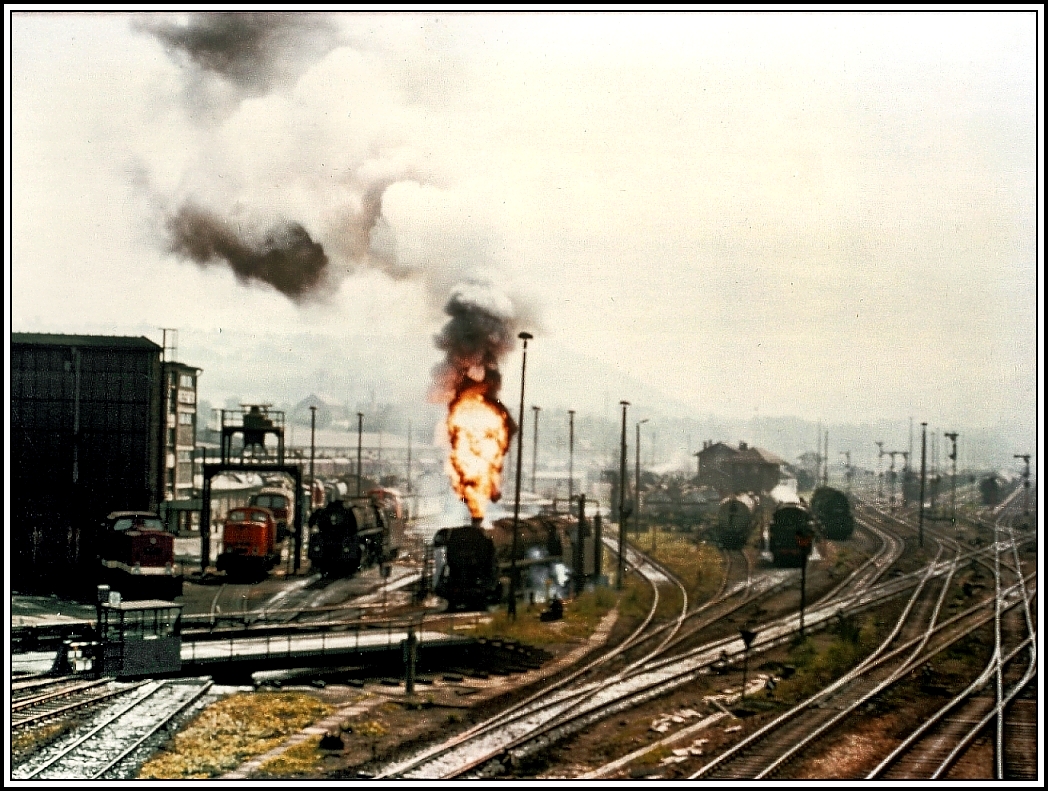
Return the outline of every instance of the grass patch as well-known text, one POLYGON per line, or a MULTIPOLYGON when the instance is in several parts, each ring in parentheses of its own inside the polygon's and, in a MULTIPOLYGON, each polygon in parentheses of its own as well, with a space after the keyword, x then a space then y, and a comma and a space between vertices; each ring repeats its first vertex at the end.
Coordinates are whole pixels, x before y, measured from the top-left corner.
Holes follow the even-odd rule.
POLYGON ((71 721, 67 721, 44 725, 14 736, 11 743, 11 750, 12 756, 16 761, 25 758, 74 729, 75 723, 71 721))
MULTIPOLYGON (((720 552, 713 546, 706 544, 695 544, 691 537, 678 533, 665 533, 660 531, 657 537, 655 559, 666 566, 684 585, 692 605, 701 604, 710 599, 720 587, 724 574, 724 563, 720 552)), ((650 540, 646 542, 642 540, 633 542, 637 548, 650 554, 650 540)))
POLYGON ((138 777, 142 779, 208 779, 234 769, 246 760, 276 747, 286 738, 331 711, 331 707, 311 695, 297 692, 259 692, 236 694, 218 701, 203 711, 159 753, 142 766, 138 777))
POLYGON ((592 633, 601 619, 616 605, 616 594, 608 588, 599 588, 564 602, 564 617, 561 621, 543 622, 539 620, 540 609, 527 610, 526 606, 518 609, 517 621, 511 620, 504 610, 493 613, 489 622, 480 624, 471 632, 479 637, 515 640, 533 645, 545 645, 587 638, 592 633))
POLYGON ((259 769, 257 773, 258 777, 283 778, 308 775, 313 772, 324 756, 319 749, 320 736, 308 739, 291 747, 282 754, 265 762, 259 769))
POLYGON ((804 640, 795 640, 791 647, 788 662, 796 668, 796 674, 778 685, 775 696, 781 701, 796 701, 813 694, 860 663, 876 646, 876 629, 870 618, 860 619, 853 616, 840 619, 826 631, 808 635, 804 640))

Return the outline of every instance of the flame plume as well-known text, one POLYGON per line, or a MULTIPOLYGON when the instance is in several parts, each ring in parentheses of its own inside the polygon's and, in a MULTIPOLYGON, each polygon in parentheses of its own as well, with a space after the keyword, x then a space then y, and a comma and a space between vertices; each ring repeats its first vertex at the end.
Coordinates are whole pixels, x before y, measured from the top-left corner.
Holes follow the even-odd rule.
POLYGON ((472 518, 483 518, 486 502, 497 502, 501 496, 501 482, 504 458, 511 439, 512 420, 502 404, 488 396, 482 384, 465 387, 450 403, 446 423, 450 446, 447 469, 453 487, 469 508, 472 518))
POLYGON ((449 405, 445 424, 450 450, 446 467, 453 488, 467 505, 474 520, 483 518, 487 502, 497 502, 501 496, 503 462, 516 427, 508 412, 498 398, 501 382, 498 362, 512 347, 513 311, 510 301, 484 283, 472 282, 461 283, 453 292, 445 308, 449 320, 435 339, 436 346, 447 354, 434 371, 434 398, 449 405))

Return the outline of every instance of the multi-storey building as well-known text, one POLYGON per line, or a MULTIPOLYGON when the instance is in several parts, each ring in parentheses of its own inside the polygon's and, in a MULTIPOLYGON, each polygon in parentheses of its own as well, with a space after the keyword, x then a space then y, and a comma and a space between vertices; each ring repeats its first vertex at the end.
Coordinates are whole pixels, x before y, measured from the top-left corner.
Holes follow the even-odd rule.
POLYGON ((166 504, 161 506, 169 529, 182 530, 189 528, 190 509, 194 491, 194 478, 196 470, 195 447, 197 420, 197 382, 202 370, 179 362, 163 362, 163 411, 165 422, 162 456, 163 462, 163 499, 166 504))

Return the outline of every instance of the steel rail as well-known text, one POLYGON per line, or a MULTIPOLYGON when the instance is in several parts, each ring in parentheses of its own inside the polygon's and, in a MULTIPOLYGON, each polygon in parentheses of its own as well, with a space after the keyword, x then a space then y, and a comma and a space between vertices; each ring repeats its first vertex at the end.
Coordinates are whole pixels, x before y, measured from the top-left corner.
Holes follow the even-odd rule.
MULTIPOLYGON (((133 701, 128 705, 102 722, 68 746, 62 751, 22 779, 31 779, 36 776, 68 755, 86 741, 147 699, 151 697, 164 687, 165 682, 161 682, 151 691, 133 701)), ((138 688, 150 682, 144 681, 139 683, 130 689, 138 688)))
POLYGON ((165 717, 132 745, 121 753, 103 768, 92 775, 90 779, 96 780, 116 766, 136 750, 159 730, 165 726, 209 691, 213 685, 214 681, 208 680, 185 702, 169 715, 165 717))

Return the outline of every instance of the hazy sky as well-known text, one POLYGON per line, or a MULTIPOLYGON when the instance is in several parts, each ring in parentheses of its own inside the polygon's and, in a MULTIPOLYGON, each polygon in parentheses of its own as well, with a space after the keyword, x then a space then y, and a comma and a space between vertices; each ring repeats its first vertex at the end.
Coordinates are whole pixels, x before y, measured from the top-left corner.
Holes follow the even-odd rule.
MULTIPOLYGON (((1036 17, 1033 13, 539 14, 358 14, 243 21, 242 31, 213 16, 17 13, 10 17, 12 328, 16 331, 139 333, 142 327, 179 327, 183 358, 224 343, 272 347, 274 368, 295 351, 288 375, 336 369, 389 353, 391 381, 420 393, 441 353, 431 347, 450 288, 465 278, 484 281, 511 302, 518 327, 532 329, 529 392, 538 403, 600 406, 605 390, 573 379, 575 353, 702 411, 729 416, 776 415, 854 422, 910 416, 954 426, 1006 424, 1033 431, 1037 408, 1036 17), (292 236, 327 259, 314 292, 294 300, 257 281, 241 282, 225 264, 200 265, 172 236, 188 209, 216 224, 207 244, 251 253, 292 236), (375 348, 316 359, 279 341, 289 334, 327 336, 334 345, 375 348)), ((514 401, 519 355, 505 359, 507 401, 514 401)))

